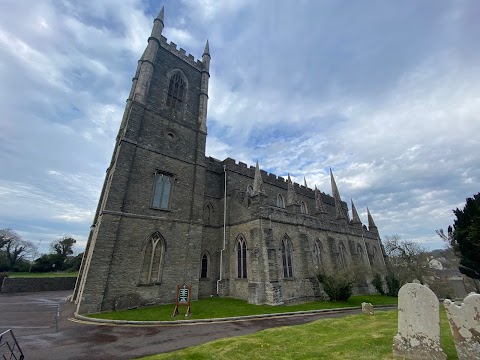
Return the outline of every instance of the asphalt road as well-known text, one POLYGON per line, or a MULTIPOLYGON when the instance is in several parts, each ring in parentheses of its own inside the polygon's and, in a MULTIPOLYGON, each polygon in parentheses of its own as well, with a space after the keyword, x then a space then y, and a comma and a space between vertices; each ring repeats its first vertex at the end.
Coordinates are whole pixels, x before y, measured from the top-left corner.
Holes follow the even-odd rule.
POLYGON ((330 313, 226 322, 182 325, 142 326, 117 326, 86 323, 73 319, 74 304, 66 301, 69 291, 12 294, 0 294, 0 333, 8 329, 12 329, 27 360, 43 359, 47 360, 66 359, 86 359, 90 360, 103 359, 130 359, 153 354, 172 351, 222 338, 249 334, 268 328, 306 323, 320 318, 337 317, 360 312, 359 310, 337 313, 330 313))

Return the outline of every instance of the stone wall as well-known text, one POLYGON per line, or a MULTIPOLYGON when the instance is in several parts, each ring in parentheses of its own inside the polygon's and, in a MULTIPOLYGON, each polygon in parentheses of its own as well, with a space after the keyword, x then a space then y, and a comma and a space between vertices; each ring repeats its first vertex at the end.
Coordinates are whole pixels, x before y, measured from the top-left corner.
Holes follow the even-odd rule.
POLYGON ((44 278, 8 278, 4 278, 0 293, 32 292, 49 291, 68 290, 73 290, 75 286, 76 277, 66 277, 44 278))

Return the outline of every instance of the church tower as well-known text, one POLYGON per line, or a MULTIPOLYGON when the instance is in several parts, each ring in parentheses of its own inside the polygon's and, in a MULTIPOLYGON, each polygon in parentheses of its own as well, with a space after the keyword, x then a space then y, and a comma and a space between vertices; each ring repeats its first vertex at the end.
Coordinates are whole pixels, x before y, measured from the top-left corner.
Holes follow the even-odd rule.
POLYGON ((117 138, 111 162, 107 170, 105 180, 76 285, 73 299, 77 304, 77 313, 83 314, 149 304, 174 302, 176 283, 192 283, 192 298, 196 298, 198 293, 199 264, 202 236, 203 203, 205 184, 205 160, 206 124, 210 57, 208 40, 201 60, 197 60, 161 35, 164 25, 164 8, 154 22, 147 46, 139 61, 117 138))

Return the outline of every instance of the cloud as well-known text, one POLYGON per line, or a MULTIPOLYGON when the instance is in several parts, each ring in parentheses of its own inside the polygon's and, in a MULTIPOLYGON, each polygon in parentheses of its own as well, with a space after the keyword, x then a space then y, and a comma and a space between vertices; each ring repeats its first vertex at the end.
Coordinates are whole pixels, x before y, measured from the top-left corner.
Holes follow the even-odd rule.
MULTIPOLYGON (((199 58, 208 37, 212 56, 208 122, 207 155, 222 159, 229 156, 253 166, 258 159, 263 169, 281 176, 291 175, 300 184, 305 176, 310 187, 317 184, 321 190, 330 193, 329 166, 333 169, 343 200, 353 198, 364 223, 369 206, 382 235, 398 233, 409 239, 439 246, 434 230, 452 223, 451 209, 463 205, 463 199, 476 193, 480 182, 479 141, 474 135, 479 133, 480 95, 480 50, 476 45, 480 32, 476 19, 480 6, 476 1, 444 3, 439 1, 345 4, 333 2, 226 1, 184 0, 166 3, 164 36, 199 58)), ((138 59, 146 46, 153 20, 158 15, 159 3, 136 0, 101 0, 93 2, 20 0, 3 4, 0 16, 0 102, 3 112, 0 122, 0 160, 5 170, 0 176, 0 198, 9 208, 0 212, 1 226, 14 227, 37 239, 70 232, 86 239, 105 171, 108 165, 138 59)))

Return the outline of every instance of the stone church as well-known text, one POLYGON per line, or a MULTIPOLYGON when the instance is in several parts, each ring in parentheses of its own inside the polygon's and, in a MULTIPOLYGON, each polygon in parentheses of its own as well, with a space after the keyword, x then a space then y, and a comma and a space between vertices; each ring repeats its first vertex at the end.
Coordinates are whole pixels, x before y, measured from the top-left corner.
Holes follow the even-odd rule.
POLYGON ((332 196, 299 184, 259 169, 228 158, 222 161, 205 156, 210 55, 208 40, 200 61, 162 36, 164 13, 163 8, 154 23, 147 47, 139 61, 118 134, 111 162, 108 168, 73 296, 79 314, 83 314, 153 304, 174 303, 177 284, 192 284, 192 299, 214 295, 246 299, 249 303, 276 305, 313 299, 322 296, 322 287, 316 276, 319 272, 350 267, 354 263, 365 267, 365 281, 355 288, 355 292, 373 292, 370 280, 374 272, 385 273, 385 256, 377 228, 368 211, 368 227, 363 225, 352 201, 351 219, 347 204, 341 200, 334 178, 331 173, 332 196))

